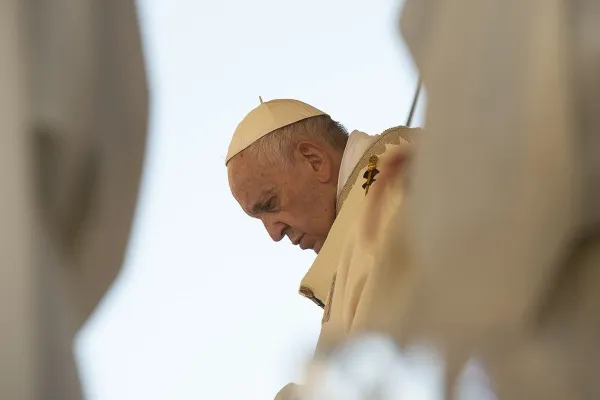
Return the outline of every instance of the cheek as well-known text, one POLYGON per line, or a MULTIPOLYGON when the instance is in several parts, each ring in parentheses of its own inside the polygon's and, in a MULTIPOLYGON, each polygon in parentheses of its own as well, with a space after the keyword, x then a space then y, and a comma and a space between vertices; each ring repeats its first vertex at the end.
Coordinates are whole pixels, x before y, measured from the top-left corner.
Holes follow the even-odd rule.
POLYGON ((314 204, 311 203, 310 199, 301 193, 290 193, 287 201, 283 202, 281 208, 281 212, 277 215, 280 221, 291 227, 295 230, 305 233, 308 233, 315 228, 311 228, 314 210, 314 204))
POLYGON ((305 209, 306 226, 307 232, 316 236, 325 237, 327 236, 335 218, 335 199, 331 201, 323 195, 319 195, 306 198, 305 209))
POLYGON ((300 177, 294 184, 285 187, 286 191, 282 194, 285 198, 282 204, 282 219, 285 218, 284 222, 296 230, 318 237, 327 235, 335 217, 335 199, 330 201, 323 192, 321 187, 302 180, 300 177))

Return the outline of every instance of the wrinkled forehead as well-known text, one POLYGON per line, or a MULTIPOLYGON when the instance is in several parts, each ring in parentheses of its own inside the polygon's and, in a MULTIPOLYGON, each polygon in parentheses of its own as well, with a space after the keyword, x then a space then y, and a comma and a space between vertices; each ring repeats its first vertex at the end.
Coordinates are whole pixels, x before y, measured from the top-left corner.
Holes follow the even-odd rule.
POLYGON ((248 181, 254 176, 261 172, 261 168, 258 164, 257 160, 245 155, 245 153, 241 153, 230 160, 227 165, 227 169, 229 185, 232 192, 236 192, 252 184, 253 183, 248 181))

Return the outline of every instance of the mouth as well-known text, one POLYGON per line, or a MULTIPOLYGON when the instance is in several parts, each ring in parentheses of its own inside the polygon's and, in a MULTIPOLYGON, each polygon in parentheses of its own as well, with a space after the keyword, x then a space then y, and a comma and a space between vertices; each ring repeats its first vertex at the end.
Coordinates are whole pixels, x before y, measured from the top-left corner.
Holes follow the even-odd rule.
POLYGON ((302 235, 295 240, 291 240, 292 244, 295 246, 301 245, 301 242, 305 235, 302 235))
POLYGON ((291 241, 293 245, 298 246, 303 250, 312 249, 316 252, 318 253, 319 250, 322 245, 311 239, 306 236, 306 234, 303 234, 295 240, 291 241), (315 247, 318 246, 318 248, 315 247))

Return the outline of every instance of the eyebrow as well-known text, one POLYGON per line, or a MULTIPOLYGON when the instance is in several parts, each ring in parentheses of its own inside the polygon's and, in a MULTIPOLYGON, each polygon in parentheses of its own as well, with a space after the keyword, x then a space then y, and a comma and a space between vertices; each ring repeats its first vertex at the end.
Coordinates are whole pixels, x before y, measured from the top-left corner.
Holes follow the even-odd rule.
POLYGON ((265 203, 269 200, 274 196, 276 195, 276 192, 274 187, 271 188, 262 192, 259 198, 260 199, 256 201, 251 208, 251 212, 254 214, 258 214, 265 211, 265 203))

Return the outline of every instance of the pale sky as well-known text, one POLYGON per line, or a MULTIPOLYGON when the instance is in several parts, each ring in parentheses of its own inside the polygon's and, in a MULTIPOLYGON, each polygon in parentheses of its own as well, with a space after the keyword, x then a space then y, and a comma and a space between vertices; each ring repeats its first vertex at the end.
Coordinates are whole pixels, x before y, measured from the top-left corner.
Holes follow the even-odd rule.
POLYGON ((263 99, 297 98, 325 111, 349 128, 375 134, 393 126, 404 124, 416 84, 416 72, 399 37, 397 22, 400 0, 308 0, 291 2, 278 0, 227 1, 169 0, 143 0, 139 2, 152 97, 148 152, 136 222, 122 274, 80 336, 76 348, 85 391, 90 400, 272 399, 282 386, 301 377, 302 366, 313 350, 319 330, 322 310, 298 294, 299 282, 316 255, 292 246, 287 240, 274 244, 259 221, 247 218, 229 193, 224 162, 229 139, 238 122, 263 99))

